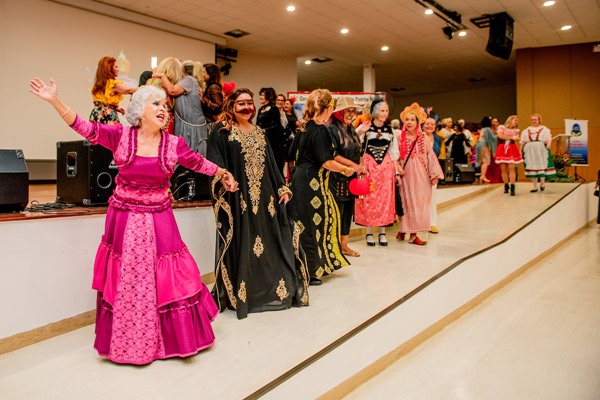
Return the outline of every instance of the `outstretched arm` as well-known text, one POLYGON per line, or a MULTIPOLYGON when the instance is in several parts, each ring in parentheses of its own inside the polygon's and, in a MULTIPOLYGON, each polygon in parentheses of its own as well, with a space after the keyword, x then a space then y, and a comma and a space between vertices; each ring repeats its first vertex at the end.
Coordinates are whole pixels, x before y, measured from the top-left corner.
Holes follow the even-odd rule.
POLYGON ((30 92, 49 103, 53 106, 63 120, 70 126, 75 122, 76 114, 71 108, 65 105, 59 97, 56 84, 51 77, 48 85, 38 77, 36 77, 30 81, 30 92))

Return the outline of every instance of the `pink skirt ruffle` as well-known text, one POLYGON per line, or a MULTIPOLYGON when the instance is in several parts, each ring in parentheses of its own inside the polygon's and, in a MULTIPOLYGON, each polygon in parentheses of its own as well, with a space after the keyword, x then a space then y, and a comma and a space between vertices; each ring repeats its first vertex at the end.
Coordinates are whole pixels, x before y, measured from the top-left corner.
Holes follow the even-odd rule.
MULTIPOLYGON (((217 317, 218 310, 207 287, 203 285, 202 291, 188 298, 158 308, 160 329, 164 351, 162 356, 156 359, 176 357, 186 357, 197 353, 202 350, 211 346, 214 342, 215 337, 210 323, 217 317)), ((100 356, 109 356, 113 324, 113 307, 103 299, 102 294, 98 292, 96 322, 96 339, 94 345, 100 356)), ((155 360, 153 359, 146 362, 139 362, 139 364, 146 364, 155 360)), ((122 362, 118 360, 111 360, 117 362, 122 362)), ((134 363, 128 360, 129 364, 134 363)))

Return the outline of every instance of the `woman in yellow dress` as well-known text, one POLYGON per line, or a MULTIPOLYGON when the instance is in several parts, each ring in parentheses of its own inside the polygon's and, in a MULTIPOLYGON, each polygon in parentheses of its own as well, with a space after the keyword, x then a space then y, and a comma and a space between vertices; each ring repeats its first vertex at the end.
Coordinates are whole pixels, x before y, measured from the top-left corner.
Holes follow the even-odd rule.
POLYGON ((106 124, 120 124, 118 113, 124 114, 124 110, 119 105, 125 94, 132 94, 138 89, 124 85, 123 82, 117 79, 118 71, 117 63, 115 57, 105 56, 100 59, 97 68, 93 86, 91 90, 94 106, 89 118, 90 121, 94 121, 106 124))

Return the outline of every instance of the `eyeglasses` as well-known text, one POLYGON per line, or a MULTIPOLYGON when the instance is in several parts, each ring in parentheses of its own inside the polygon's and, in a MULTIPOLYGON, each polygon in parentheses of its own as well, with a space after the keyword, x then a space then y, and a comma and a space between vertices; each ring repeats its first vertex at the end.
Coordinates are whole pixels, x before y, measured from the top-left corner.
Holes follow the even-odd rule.
POLYGON ((279 103, 284 103, 285 100, 277 99, 276 102, 279 103))
POLYGON ((235 101, 235 104, 241 107, 254 107, 254 103, 253 100, 242 100, 240 101, 235 101))

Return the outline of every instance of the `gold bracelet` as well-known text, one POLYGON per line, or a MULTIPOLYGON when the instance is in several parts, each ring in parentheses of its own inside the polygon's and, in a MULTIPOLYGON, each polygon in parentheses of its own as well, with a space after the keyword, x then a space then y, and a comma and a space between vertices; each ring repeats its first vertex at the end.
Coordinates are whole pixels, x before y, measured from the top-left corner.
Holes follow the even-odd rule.
POLYGON ((71 109, 69 106, 66 111, 62 114, 60 114, 60 116, 61 118, 67 115, 71 110, 71 109))
POLYGON ((343 167, 340 172, 344 175, 347 175, 350 170, 347 166, 343 166, 343 167))
POLYGON ((222 175, 216 177, 218 181, 219 180, 220 180, 224 178, 229 172, 227 169, 223 169, 224 171, 222 175))

